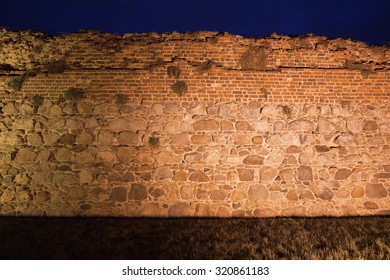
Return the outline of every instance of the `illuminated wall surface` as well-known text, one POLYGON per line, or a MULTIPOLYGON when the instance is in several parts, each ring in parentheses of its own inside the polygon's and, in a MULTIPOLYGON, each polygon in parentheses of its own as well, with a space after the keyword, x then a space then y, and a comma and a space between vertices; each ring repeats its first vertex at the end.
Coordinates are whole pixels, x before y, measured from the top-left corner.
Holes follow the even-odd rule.
POLYGON ((377 215, 390 213, 390 47, 370 47, 361 42, 312 36, 300 37, 274 36, 258 39, 208 32, 185 34, 133 34, 119 35, 88 32, 51 37, 31 32, 10 32, 3 29, 0 33, 0 131, 0 215, 199 216, 236 217, 377 215))

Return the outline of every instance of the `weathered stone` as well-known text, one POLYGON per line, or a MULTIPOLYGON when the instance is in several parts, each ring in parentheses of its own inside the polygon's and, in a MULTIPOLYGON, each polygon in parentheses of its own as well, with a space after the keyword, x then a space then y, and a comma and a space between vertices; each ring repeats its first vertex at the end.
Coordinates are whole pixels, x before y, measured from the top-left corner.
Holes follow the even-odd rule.
POLYGON ((125 119, 120 117, 120 118, 115 119, 110 121, 108 124, 109 129, 115 132, 117 132, 127 130, 129 129, 129 121, 125 119))
POLYGON ((154 171, 153 178, 156 180, 160 180, 171 179, 172 177, 172 173, 171 169, 165 166, 161 166, 161 167, 156 168, 155 173, 154 171))
POLYGON ((194 216, 201 217, 209 217, 210 215, 210 208, 208 204, 204 203, 198 203, 195 208, 195 211, 194 216))
POLYGON ((233 136, 234 144, 243 145, 248 144, 250 143, 250 139, 249 135, 245 134, 234 134, 233 136))
POLYGON ((333 192, 328 188, 327 188, 323 190, 317 194, 315 195, 319 198, 325 200, 331 200, 334 196, 333 192))
POLYGON ((147 204, 143 207, 141 208, 139 212, 138 212, 140 216, 149 217, 159 217, 164 216, 163 211, 160 207, 158 203, 156 203, 152 202, 147 204))
POLYGON ((377 123, 375 121, 369 120, 370 121, 366 121, 363 126, 363 130, 366 131, 373 131, 378 129, 379 128, 377 123))
POLYGON ((232 199, 233 201, 237 201, 246 200, 248 197, 247 192, 245 192, 241 190, 234 190, 232 195, 232 199))
MULTIPOLYGON (((204 115, 206 115, 206 104, 202 102, 201 102, 193 104, 190 108, 187 109, 187 110, 190 114, 199 116, 204 115)), ((209 108, 208 106, 207 111, 210 111, 210 107, 209 108)))
POLYGON ((384 184, 374 184, 368 183, 366 186, 366 190, 365 192, 367 197, 370 198, 383 198, 387 196, 388 194, 388 193, 386 189, 383 185, 384 184))
POLYGON ((390 172, 390 165, 383 165, 384 171, 386 172, 390 172))
POLYGON ((363 121, 358 119, 352 118, 354 119, 348 119, 347 122, 347 129, 350 131, 355 133, 361 131, 363 128, 363 121))
POLYGON ((230 213, 228 209, 225 207, 218 207, 216 215, 218 217, 222 217, 220 218, 226 217, 230 217, 230 213))
POLYGON ((254 170, 252 169, 244 169, 241 168, 237 169, 237 170, 240 182, 241 181, 253 181, 254 179, 254 170))
POLYGON ((155 105, 154 103, 151 109, 151 114, 154 115, 163 115, 164 111, 164 105, 159 103, 155 103, 155 105))
POLYGON ((212 152, 204 154, 204 162, 207 164, 213 165, 218 164, 221 157, 219 153, 215 152, 212 152))
POLYGON ((297 201, 299 199, 296 191, 294 190, 295 189, 291 190, 287 193, 286 198, 290 201, 297 201))
POLYGON ((285 134, 281 135, 281 139, 280 137, 281 143, 283 145, 295 146, 299 146, 301 145, 300 140, 298 135, 293 133, 283 133, 285 134))
POLYGON ((218 131, 220 127, 220 126, 219 122, 213 119, 210 119, 206 120, 201 120, 197 122, 193 125, 195 131, 218 131))
POLYGON ((324 145, 315 145, 315 148, 318 153, 325 153, 330 151, 329 147, 324 145))
MULTIPOLYGON (((116 157, 114 153, 110 151, 101 151, 96 153, 96 160, 97 162, 106 163, 112 163, 116 161, 116 157)), ((123 154, 120 161, 118 157, 119 162, 126 163, 126 160, 131 160, 131 155, 127 154, 123 154)))
POLYGON ((29 118, 17 118, 12 124, 12 129, 30 130, 34 128, 34 123, 33 119, 29 118))
POLYGON ((275 180, 278 174, 278 170, 275 168, 268 166, 266 166, 260 169, 260 180, 262 183, 265 182, 271 182, 275 180))
POLYGON ((191 143, 189 137, 187 133, 179 133, 174 136, 170 143, 172 145, 190 145, 191 143))
POLYGON ((39 203, 49 201, 51 198, 51 194, 47 191, 40 191, 36 193, 33 199, 34 201, 39 203))
POLYGON ((353 198, 358 198, 363 197, 365 192, 364 187, 360 186, 356 186, 358 187, 353 188, 351 192, 352 199, 353 198))
POLYGON ((143 200, 147 199, 148 195, 147 194, 147 187, 141 184, 132 184, 128 195, 128 199, 131 200, 143 200))
POLYGON ((267 132, 271 131, 270 124, 270 123, 264 120, 258 120, 260 121, 256 121, 255 126, 255 130, 258 132, 267 132))
POLYGON ((210 199, 213 200, 224 200, 226 197, 226 192, 222 190, 215 190, 211 192, 211 194, 210 199))
POLYGON ((190 181, 205 182, 210 181, 210 178, 203 172, 199 170, 192 172, 189 178, 190 181))
POLYGON ((313 180, 313 176, 312 169, 310 166, 300 166, 298 169, 298 179, 302 181, 311 181, 313 180))
POLYGON ((334 126, 327 118, 320 116, 318 118, 318 122, 317 126, 316 131, 320 133, 330 133, 334 131, 334 126))
POLYGON ((192 186, 185 185, 183 186, 182 186, 180 190, 180 194, 182 199, 191 199, 193 198, 193 194, 194 188, 190 187, 192 186))
POLYGON ((261 136, 255 136, 252 138, 252 142, 253 144, 257 144, 261 145, 263 142, 263 137, 261 136))
POLYGON ((235 123, 235 127, 237 131, 254 131, 254 130, 253 126, 246 121, 238 121, 235 123))
POLYGON ((94 178, 94 175, 92 171, 90 170, 82 169, 79 174, 80 182, 82 184, 91 184, 94 178))
POLYGON ((80 186, 73 186, 69 188, 66 193, 66 199, 71 201, 84 200, 86 196, 86 194, 84 188, 80 186))
POLYGON ((254 217, 263 218, 269 218, 278 216, 278 213, 275 211, 271 209, 255 209, 254 212, 254 217))
POLYGON ((55 172, 53 175, 53 183, 60 185, 66 185, 79 184, 80 182, 79 177, 74 174, 70 173, 60 172, 55 172))
POLYGON ((49 145, 50 146, 56 144, 60 138, 58 134, 56 133, 44 133, 43 136, 43 140, 45 145, 49 145))
POLYGON ((388 173, 380 173, 374 174, 374 178, 381 179, 385 179, 390 178, 390 172, 388 173))
POLYGON ((339 169, 335 174, 335 180, 345 180, 349 178, 353 173, 353 170, 345 169, 339 169))
POLYGON ((236 218, 240 218, 245 217, 245 211, 243 210, 234 210, 232 213, 232 217, 236 218))
POLYGON ((242 162, 242 158, 239 156, 229 156, 224 159, 225 164, 230 164, 234 165, 241 164, 242 162))
POLYGON ((67 134, 69 133, 61 135, 60 139, 60 143, 64 145, 73 145, 75 142, 76 136, 71 134, 67 134))
POLYGON ((156 161, 158 165, 171 164, 178 164, 182 162, 182 161, 179 157, 175 156, 168 152, 159 152, 156 157, 156 161))
POLYGON ((27 138, 28 144, 32 146, 41 146, 43 143, 42 137, 38 134, 36 133, 34 133, 27 136, 27 138))
POLYGON ((17 109, 16 108, 14 104, 14 103, 9 102, 11 103, 7 103, 2 109, 3 114, 6 115, 15 115, 19 114, 19 110, 17 109))
POLYGON ((267 145, 272 146, 279 146, 281 143, 281 139, 279 135, 272 135, 265 140, 265 141, 267 145))
POLYGON ((279 172, 279 178, 283 181, 288 182, 293 180, 294 176, 294 171, 291 169, 284 169, 279 172))
POLYGON ((195 144, 206 144, 210 143, 212 139, 210 135, 193 135, 191 138, 192 143, 195 144))
POLYGON ((77 135, 76 139, 76 143, 78 144, 82 144, 91 145, 95 140, 95 135, 90 131, 84 131, 77 135))
POLYGON ((272 150, 269 155, 269 156, 265 158, 264 163, 267 165, 279 165, 283 162, 284 156, 283 152, 279 150, 272 150))
POLYGON ((264 158, 256 155, 248 155, 243 161, 244 164, 249 165, 262 165, 264 161, 264 158))
POLYGON ((289 123, 289 128, 290 130, 305 131, 313 131, 315 127, 314 128, 314 124, 310 121, 304 119, 300 119, 289 123))
POLYGON ((173 177, 173 181, 187 181, 187 172, 185 171, 177 171, 173 177))
POLYGON ((15 161, 20 162, 34 162, 37 156, 37 152, 36 154, 32 149, 28 148, 21 148, 17 153, 15 159, 15 161))
POLYGON ((117 140, 119 144, 130 145, 138 145, 139 143, 139 139, 138 134, 132 131, 127 130, 125 131, 120 132, 117 138, 117 140))
POLYGON ((377 204, 374 202, 370 201, 366 201, 365 203, 364 201, 364 207, 369 210, 374 210, 379 208, 378 204, 377 204))
POLYGON ((202 160, 202 154, 201 154, 197 152, 193 152, 193 153, 186 154, 184 158, 185 158, 185 160, 189 163, 198 162, 202 160))
POLYGON ((285 151, 285 153, 291 154, 295 154, 300 153, 302 152, 302 148, 299 147, 294 145, 290 145, 292 146, 287 147, 285 151))
POLYGON ((251 185, 248 192, 248 197, 250 201, 266 200, 269 196, 269 192, 267 188, 263 185, 251 185))
POLYGON ((168 216, 173 217, 184 217, 191 216, 193 211, 192 210, 190 204, 185 202, 175 202, 168 211, 168 216))
POLYGON ((230 121, 222 120, 220 124, 221 126, 221 130, 224 131, 232 131, 234 130, 233 123, 230 121))
POLYGON ((124 187, 115 187, 111 189, 110 198, 112 201, 121 202, 125 202, 127 199, 127 189, 124 187))
POLYGON ((112 144, 114 140, 114 133, 111 131, 107 129, 103 129, 99 131, 97 138, 97 142, 101 145, 112 145, 112 144))

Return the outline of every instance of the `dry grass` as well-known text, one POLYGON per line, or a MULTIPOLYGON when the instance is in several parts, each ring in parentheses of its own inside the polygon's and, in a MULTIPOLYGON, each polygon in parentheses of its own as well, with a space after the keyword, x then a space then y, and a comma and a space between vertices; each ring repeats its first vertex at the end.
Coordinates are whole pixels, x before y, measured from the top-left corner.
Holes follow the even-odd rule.
POLYGON ((258 219, 145 219, 85 218, 0 218, 0 258, 5 259, 383 259, 390 259, 390 217, 357 217, 355 218, 294 218, 258 219))

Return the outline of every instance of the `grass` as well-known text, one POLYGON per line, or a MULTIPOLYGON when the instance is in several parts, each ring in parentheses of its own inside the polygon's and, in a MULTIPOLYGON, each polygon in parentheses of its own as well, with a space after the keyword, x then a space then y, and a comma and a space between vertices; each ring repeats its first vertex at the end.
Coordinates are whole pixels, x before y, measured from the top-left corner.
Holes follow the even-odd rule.
POLYGON ((0 259, 382 259, 390 259, 390 217, 319 218, 235 219, 231 219, 166 218, 159 219, 131 218, 9 218, 1 217, 0 222, 0 259))

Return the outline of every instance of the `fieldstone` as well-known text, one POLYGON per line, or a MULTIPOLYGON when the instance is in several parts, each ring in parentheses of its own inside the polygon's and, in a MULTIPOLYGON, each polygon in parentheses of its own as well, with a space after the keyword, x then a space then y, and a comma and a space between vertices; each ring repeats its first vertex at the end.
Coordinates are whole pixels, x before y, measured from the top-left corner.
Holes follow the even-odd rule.
POLYGON ((246 121, 238 121, 235 123, 235 127, 237 131, 254 131, 254 130, 253 126, 246 121))
POLYGON ((15 159, 16 162, 34 162, 37 156, 37 152, 36 154, 32 149, 28 148, 21 148, 17 153, 15 159))
POLYGON ((386 172, 390 172, 390 165, 383 165, 384 171, 386 172))
MULTIPOLYGON (((206 115, 206 104, 203 102, 198 102, 194 104, 193 103, 191 107, 186 110, 190 113, 190 114, 198 116, 202 115, 206 115)), ((207 108, 209 112, 209 110, 211 108, 207 108)))
POLYGON ((383 185, 384 184, 374 184, 368 183, 366 186, 366 196, 369 198, 383 198, 387 196, 388 194, 387 190, 386 189, 383 185))
POLYGON ((327 118, 320 116, 318 118, 318 122, 317 126, 316 131, 322 133, 330 133, 334 131, 334 126, 327 118))
POLYGON ((94 178, 94 175, 92 171, 90 170, 82 169, 79 174, 80 182, 82 184, 91 184, 94 178))
POLYGON ((390 173, 376 173, 378 174, 374 174, 374 178, 381 179, 385 179, 390 178, 390 173))
POLYGON ((215 190, 211 192, 211 194, 210 199, 213 200, 225 200, 226 196, 227 196, 225 191, 221 190, 215 190))
POLYGON ((281 135, 281 139, 280 137, 281 143, 283 145, 298 146, 302 143, 300 143, 299 135, 298 135, 291 133, 283 133, 285 134, 281 135))
POLYGON ((250 136, 246 134, 234 134, 233 136, 234 144, 242 145, 249 144, 250 142, 250 136))
POLYGON ((335 180, 343 180, 347 179, 352 175, 353 171, 348 169, 339 169, 335 174, 335 180))
POLYGON ((269 196, 269 192, 267 188, 263 185, 251 185, 248 192, 248 197, 250 201, 266 200, 269 196))
POLYGON ((263 182, 271 182, 275 180, 278 174, 278 170, 275 168, 268 166, 266 166, 260 169, 260 181, 263 182))
POLYGON ((119 118, 117 119, 111 120, 108 124, 109 129, 115 132, 123 131, 129 129, 129 121, 123 118, 119 118))
POLYGON ((77 135, 76 139, 76 143, 78 144, 82 144, 91 145, 95 140, 95 135, 90 131, 84 131, 77 135))
POLYGON ((202 182, 206 182, 210 181, 210 178, 203 172, 199 170, 198 170, 196 171, 195 171, 190 175, 189 180, 192 181, 202 182))
POLYGON ((80 182, 79 177, 74 174, 70 173, 60 172, 55 172, 53 175, 53 183, 60 185, 64 185, 79 184, 80 182))
POLYGON ((249 165, 262 165, 264 161, 264 158, 256 155, 248 155, 243 161, 244 164, 249 165))
POLYGON ((80 186, 73 186, 69 188, 66 193, 66 199, 72 201, 80 200, 84 200, 86 196, 86 194, 84 188, 80 186))
POLYGON ((372 210, 378 209, 380 207, 374 202, 370 201, 366 201, 365 203, 364 201, 364 205, 365 209, 372 210))
POLYGON ((187 133, 178 133, 180 134, 176 134, 171 141, 170 144, 175 145, 190 145, 191 143, 189 137, 187 133))
POLYGON ((149 217, 158 217, 162 216, 162 210, 159 205, 158 203, 149 203, 140 209, 139 214, 140 216, 149 217))
POLYGON ((27 140, 29 145, 34 146, 41 146, 43 143, 42 137, 39 134, 35 133, 33 134, 31 134, 27 136, 27 140))
POLYGON ((34 127, 34 122, 32 118, 17 118, 12 124, 12 128, 15 129, 28 130, 32 130, 34 127))
POLYGON ((171 179, 172 177, 172 173, 171 169, 165 166, 162 166, 157 168, 156 169, 154 172, 153 177, 155 180, 160 180, 171 179))
POLYGON ((103 129, 99 131, 97 138, 97 142, 101 145, 112 145, 112 144, 114 140, 114 133, 111 131, 107 129, 103 129))
POLYGON ((375 121, 369 120, 371 121, 366 121, 363 126, 363 130, 366 131, 371 131, 376 130, 378 129, 378 125, 375 121))
POLYGON ((363 128, 363 121, 359 119, 348 119, 347 122, 347 129, 352 132, 358 132, 362 130, 363 128))
POLYGON ((45 145, 49 145, 50 146, 56 144, 60 138, 58 134, 56 133, 44 133, 43 136, 43 140, 45 145))
POLYGON ((246 200, 248 197, 247 193, 241 190, 234 190, 232 196, 232 200, 235 201, 239 201, 246 200))
MULTIPOLYGON (((110 151, 99 151, 101 152, 97 152, 96 156, 96 160, 97 162, 106 163, 112 163, 116 161, 116 158, 115 153, 114 153, 110 151)), ((124 154, 121 159, 129 160, 131 159, 126 158, 126 154, 124 154)), ((125 162, 120 161, 120 162, 125 163, 125 162)), ((129 156, 128 154, 127 156, 129 156)))
POLYGON ((215 152, 208 152, 210 153, 205 153, 204 158, 204 162, 207 164, 214 165, 218 164, 221 157, 219 153, 215 152))
POLYGON ((279 175, 278 175, 281 180, 287 182, 292 181, 294 177, 294 171, 291 169, 284 169, 279 172, 279 175))
POLYGON ((300 166, 298 169, 298 179, 302 181, 311 181, 313 180, 313 176, 312 169, 310 166, 300 166))
POLYGON ((46 191, 40 191, 36 193, 33 199, 34 201, 39 203, 49 201, 51 199, 51 195, 50 192, 46 191))
POLYGON ((218 121, 213 119, 210 119, 206 120, 201 120, 197 122, 193 125, 195 131, 218 131, 220 127, 220 125, 218 121))
POLYGON ((147 187, 141 184, 132 184, 128 195, 129 200, 143 200, 147 199, 148 195, 147 194, 147 187))
POLYGON ((127 130, 125 131, 120 132, 117 138, 117 140, 119 144, 130 145, 134 145, 134 146, 139 144, 139 139, 138 134, 132 131, 127 130))
POLYGON ((315 145, 315 148, 318 153, 322 153, 329 152, 330 150, 328 146, 324 145, 315 145))
POLYGON ((72 119, 71 119, 66 122, 66 128, 68 128, 70 130, 80 130, 84 128, 84 122, 79 119, 74 119, 76 118, 72 119))
POLYGON ((265 218, 269 218, 278 216, 278 213, 275 211, 271 209, 255 209, 254 212, 254 217, 265 218))
POLYGON ((198 162, 202 160, 202 154, 201 154, 197 152, 193 152, 193 153, 186 154, 185 156, 185 160, 189 163, 198 162))
POLYGON ((263 137, 261 136, 254 136, 252 139, 252 143, 255 144, 261 145, 263 142, 263 137))
POLYGON ((162 104, 156 103, 152 105, 151 112, 152 115, 163 115, 164 111, 164 105, 162 104))
POLYGON ((212 140, 211 136, 209 135, 193 135, 191 138, 192 143, 195 144, 207 144, 211 142, 212 140))
POLYGON ((61 135, 60 139, 60 143, 64 145, 73 145, 75 142, 76 136, 71 134, 64 134, 62 135, 61 135))
POLYGON ((218 207, 216 214, 217 217, 222 217, 220 218, 226 217, 224 218, 229 217, 230 217, 230 213, 228 209, 225 207, 218 207))
POLYGON ((230 181, 238 181, 239 177, 238 179, 238 173, 235 171, 228 171, 227 174, 227 180, 230 181))
POLYGON ((285 151, 285 153, 291 154, 295 154, 300 153, 302 152, 302 148, 295 145, 290 145, 292 146, 287 147, 285 151))
MULTIPOLYGON (((116 157, 120 163, 122 163, 126 165, 131 165, 132 162, 134 158, 134 149, 129 147, 119 147, 116 151, 116 157)), ((138 158, 140 162, 149 163, 151 163, 147 160, 146 155, 144 157, 140 157, 144 154, 140 154, 138 155, 137 156, 137 160, 138 158)))
POLYGON ((332 199, 334 196, 333 192, 328 188, 327 188, 323 190, 317 194, 315 195, 319 198, 324 200, 328 200, 328 201, 332 199))
POLYGON ((190 204, 185 202, 175 202, 168 211, 168 216, 173 217, 183 217, 192 216, 192 210, 190 204))
POLYGON ((175 156, 168 152, 159 152, 156 157, 156 161, 158 165, 171 164, 178 164, 182 162, 182 161, 179 157, 175 156))
POLYGON ((364 193, 365 191, 363 186, 358 186, 354 188, 353 188, 351 192, 352 199, 353 198, 359 198, 364 196, 364 193))
POLYGON ((281 139, 279 135, 272 135, 268 137, 265 141, 268 146, 279 146, 281 143, 281 139))
POLYGON ((31 177, 32 177, 32 181, 36 184, 41 185, 48 185, 52 183, 52 175, 49 171, 47 172, 38 172, 34 173, 31 177))
POLYGON ((173 181, 187 181, 187 172, 185 171, 177 171, 174 176, 173 179, 173 181))
POLYGON ((279 150, 272 150, 268 156, 268 157, 265 158, 264 163, 268 165, 279 165, 283 162, 284 156, 283 152, 279 150))
POLYGON ((238 169, 237 170, 240 182, 241 181, 253 181, 254 179, 254 170, 252 169, 240 169, 242 168, 238 169))
POLYGON ((125 202, 127 199, 127 189, 124 187, 115 187, 111 189, 110 198, 112 201, 121 202, 125 202))
POLYGON ((183 186, 182 186, 180 190, 180 194, 182 199, 192 199, 193 197, 193 192, 194 188, 190 187, 192 186, 185 185, 183 186))
POLYGON ((15 107, 14 103, 9 103, 5 105, 2 109, 3 116, 4 115, 15 115, 19 114, 19 110, 15 107))
POLYGON ((230 121, 222 120, 220 124, 221 126, 221 130, 224 131, 233 131, 234 129, 233 123, 230 121))
POLYGON ((194 216, 201 217, 209 217, 210 215, 210 208, 208 204, 202 203, 198 203, 195 208, 195 211, 194 216))
POLYGON ((255 126, 255 130, 259 132, 268 132, 272 129, 270 129, 270 125, 268 121, 262 120, 258 120, 260 121, 256 121, 255 126))
POLYGON ((181 122, 177 121, 169 121, 165 123, 164 127, 164 131, 169 132, 177 132, 181 130, 181 122))
POLYGON ((293 190, 288 191, 287 195, 286 196, 287 200, 292 201, 298 201, 299 198, 298 197, 296 190, 293 189, 293 190))
POLYGON ((299 119, 294 121, 293 121, 289 123, 289 128, 290 130, 303 131, 313 131, 314 129, 314 124, 310 121, 303 119, 299 119))
POLYGON ((239 156, 227 156, 224 160, 225 164, 229 164, 234 165, 241 164, 242 162, 242 158, 239 156))

